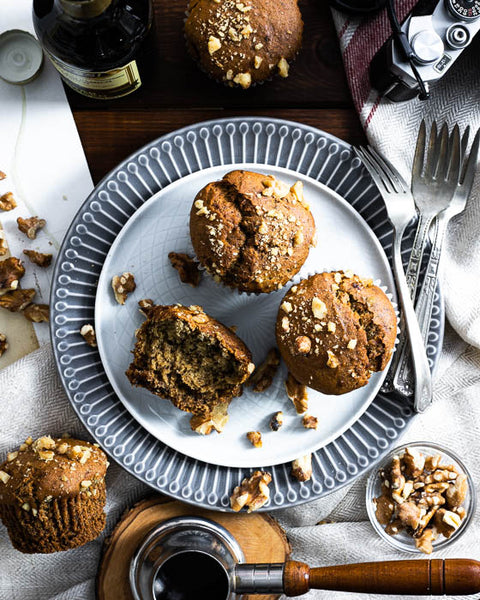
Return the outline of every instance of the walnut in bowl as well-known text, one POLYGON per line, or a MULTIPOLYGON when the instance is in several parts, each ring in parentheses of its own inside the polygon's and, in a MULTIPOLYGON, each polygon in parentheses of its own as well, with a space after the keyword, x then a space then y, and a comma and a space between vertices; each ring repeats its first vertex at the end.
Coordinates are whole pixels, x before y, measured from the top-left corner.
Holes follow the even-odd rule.
POLYGON ((371 522, 377 532, 392 545, 401 551, 429 554, 459 538, 467 528, 475 511, 475 490, 472 479, 464 464, 452 451, 428 442, 414 442, 395 449, 386 456, 379 467, 374 470, 368 479, 366 493, 367 511, 371 522))

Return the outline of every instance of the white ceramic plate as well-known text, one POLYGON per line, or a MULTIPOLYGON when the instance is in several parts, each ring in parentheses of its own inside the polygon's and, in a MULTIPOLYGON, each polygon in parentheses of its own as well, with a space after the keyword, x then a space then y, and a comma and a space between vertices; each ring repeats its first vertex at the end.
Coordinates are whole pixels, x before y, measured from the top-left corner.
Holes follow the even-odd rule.
POLYGON ((251 467, 284 463, 324 446, 347 430, 362 414, 379 391, 385 373, 374 374, 366 387, 339 397, 327 396, 309 389, 309 413, 319 418, 318 430, 306 430, 284 391, 285 367, 280 368, 272 386, 261 395, 245 388, 242 396, 232 401, 229 411, 230 419, 223 433, 202 436, 192 432, 189 425, 190 415, 177 409, 167 400, 162 399, 141 388, 132 387, 125 375, 135 341, 135 331, 144 320, 136 303, 143 298, 152 298, 156 304, 197 304, 227 326, 236 325, 238 334, 251 349, 256 365, 261 362, 269 348, 275 345, 274 326, 277 310, 287 288, 270 294, 254 295, 241 294, 217 284, 206 275, 197 289, 181 283, 168 258, 169 251, 193 253, 189 236, 189 211, 196 193, 209 182, 221 178, 229 170, 241 168, 273 174, 292 185, 297 179, 303 181, 305 197, 310 203, 317 227, 318 245, 312 250, 295 282, 313 272, 334 269, 350 269, 362 276, 380 280, 393 293, 394 282, 384 251, 374 234, 359 214, 338 195, 321 183, 283 168, 261 165, 238 164, 210 168, 181 178, 156 194, 134 213, 115 240, 106 258, 98 285, 95 309, 96 331, 100 355, 107 375, 119 398, 138 422, 163 443, 190 457, 210 463, 232 467, 251 467), (111 286, 111 278, 125 271, 134 273, 137 287, 123 307, 115 302, 111 286), (271 415, 281 409, 285 417, 284 426, 277 432, 272 432, 268 425, 271 415), (244 435, 251 430, 262 431, 263 448, 253 448, 244 435))

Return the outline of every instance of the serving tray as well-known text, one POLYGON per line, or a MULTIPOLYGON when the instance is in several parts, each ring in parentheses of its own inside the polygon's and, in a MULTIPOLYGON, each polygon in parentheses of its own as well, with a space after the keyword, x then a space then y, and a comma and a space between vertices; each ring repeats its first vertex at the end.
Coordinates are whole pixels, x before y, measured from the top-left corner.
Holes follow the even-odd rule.
MULTIPOLYGON (((373 230, 389 258, 391 254, 391 230, 384 207, 377 190, 357 158, 353 157, 350 146, 333 136, 302 124, 265 118, 239 118, 211 121, 187 127, 157 139, 129 157, 100 182, 79 211, 67 233, 56 264, 51 295, 51 334, 57 365, 68 396, 82 423, 110 456, 132 474, 162 493, 211 509, 228 510, 231 490, 252 470, 210 464, 185 456, 162 443, 144 429, 125 408, 110 385, 97 350, 87 346, 79 334, 82 324, 94 322, 94 310, 98 279, 108 252, 118 234, 134 212, 162 188, 187 175, 208 167, 246 163, 283 167, 316 179, 340 195, 353 206, 373 230)), ((272 473, 271 498, 263 510, 283 508, 321 497, 350 482, 385 454, 413 417, 411 400, 392 394, 379 393, 364 413, 347 431, 313 454, 313 474, 310 481, 301 483, 290 477, 290 463, 257 466, 272 473)), ((427 351, 432 368, 436 365, 443 334, 443 310, 441 297, 437 294, 427 351)), ((412 240, 411 233, 406 240, 404 251, 407 257, 412 240)))

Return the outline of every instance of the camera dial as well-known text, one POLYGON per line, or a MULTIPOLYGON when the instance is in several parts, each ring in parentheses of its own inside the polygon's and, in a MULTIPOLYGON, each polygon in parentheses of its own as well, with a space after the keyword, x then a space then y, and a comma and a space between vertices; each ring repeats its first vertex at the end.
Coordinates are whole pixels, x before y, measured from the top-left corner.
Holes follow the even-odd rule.
POLYGON ((480 0, 446 0, 447 7, 452 14, 459 19, 465 21, 471 21, 475 20, 480 17, 480 0))

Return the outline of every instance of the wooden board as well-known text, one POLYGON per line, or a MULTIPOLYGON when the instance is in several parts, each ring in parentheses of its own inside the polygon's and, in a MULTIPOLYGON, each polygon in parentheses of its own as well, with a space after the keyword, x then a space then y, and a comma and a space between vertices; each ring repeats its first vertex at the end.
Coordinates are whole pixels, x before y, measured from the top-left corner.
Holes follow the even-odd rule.
MULTIPOLYGON (((141 501, 125 513, 110 536, 106 541, 97 576, 97 600, 134 600, 129 587, 128 573, 131 557, 149 531, 164 520, 181 515, 193 515, 208 518, 220 524, 232 533, 242 548, 247 562, 265 563, 272 562, 283 562, 290 556, 291 548, 284 531, 273 518, 265 514, 237 514, 214 512, 178 502, 162 496, 141 501)), ((273 600, 279 596, 246 596, 244 600, 273 600)))

